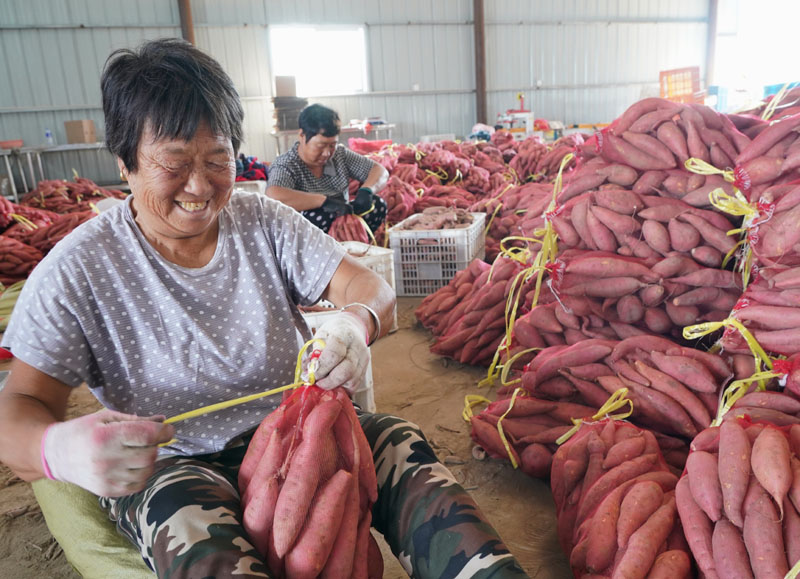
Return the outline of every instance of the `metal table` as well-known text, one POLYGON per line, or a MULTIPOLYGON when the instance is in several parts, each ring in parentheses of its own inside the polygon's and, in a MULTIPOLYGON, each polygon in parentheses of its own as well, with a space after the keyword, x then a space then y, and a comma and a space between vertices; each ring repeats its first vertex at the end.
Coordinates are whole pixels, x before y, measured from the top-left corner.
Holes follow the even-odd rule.
POLYGON ((44 146, 23 147, 18 149, 0 149, 0 156, 3 157, 8 174, 15 202, 18 200, 18 193, 12 171, 12 160, 16 163, 25 193, 35 188, 38 181, 46 179, 44 172, 41 158, 42 154, 104 149, 106 145, 102 142, 96 143, 86 143, 44 146), (29 188, 23 163, 23 156, 27 166, 28 174, 31 184, 29 188))
MULTIPOLYGON (((376 140, 379 133, 387 133, 386 138, 391 139, 392 130, 397 126, 394 124, 379 124, 377 125, 372 125, 368 133, 362 126, 344 126, 340 128, 340 134, 345 135, 362 135, 366 137, 374 136, 376 140)), ((290 140, 295 140, 299 134, 299 129, 293 130, 274 131, 270 133, 276 139, 277 152, 279 155, 289 150, 290 144, 290 140)))

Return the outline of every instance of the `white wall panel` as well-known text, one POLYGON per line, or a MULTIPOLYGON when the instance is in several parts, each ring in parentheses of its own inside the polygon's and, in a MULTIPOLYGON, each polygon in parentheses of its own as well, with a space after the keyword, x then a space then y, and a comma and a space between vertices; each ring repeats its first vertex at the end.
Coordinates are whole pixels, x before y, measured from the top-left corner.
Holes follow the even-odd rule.
MULTIPOLYGON (((415 141, 423 134, 467 134, 475 120, 475 93, 472 1, 461 0, 191 0, 197 45, 219 60, 237 85, 245 107, 245 152, 270 162, 277 151, 271 133, 273 121, 268 25, 276 24, 364 24, 367 38, 370 94, 309 99, 337 108, 343 120, 378 115, 397 125, 392 137, 398 142, 415 141)), ((486 0, 486 63, 489 121, 500 111, 517 107, 516 94, 521 91, 536 115, 572 123, 609 121, 642 95, 657 88, 658 70, 704 63, 708 0, 486 0)), ((0 138, 22 137, 29 144, 41 144, 45 127, 53 129, 59 142, 64 143, 63 120, 93 118, 102 137, 99 78, 105 59, 114 48, 135 46, 145 39, 180 35, 177 0, 1 0, 0 5, 0 78, 9 80, 0 84, 0 138)), ((68 172, 74 162, 87 177, 114 179, 115 172, 98 153, 97 158, 45 160, 55 173, 68 172)))

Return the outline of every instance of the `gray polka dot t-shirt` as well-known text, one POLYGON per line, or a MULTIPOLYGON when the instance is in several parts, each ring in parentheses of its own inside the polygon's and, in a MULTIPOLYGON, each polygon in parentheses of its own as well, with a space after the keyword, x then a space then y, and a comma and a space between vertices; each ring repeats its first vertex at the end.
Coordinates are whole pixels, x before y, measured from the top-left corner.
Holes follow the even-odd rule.
MULTIPOLYGON (((219 238, 215 254, 206 267, 187 269, 165 260, 145 239, 133 219, 129 200, 85 223, 60 242, 33 271, 19 298, 1 344, 21 360, 72 387, 84 382, 107 408, 142 416, 161 414, 169 416, 293 382, 297 353, 308 332, 296 306, 317 302, 344 256, 343 248, 293 210, 262 195, 234 192, 227 207, 221 212, 219 238)), ((221 450, 229 441, 257 425, 280 401, 280 394, 175 424, 178 441, 167 451, 196 455, 221 450)))

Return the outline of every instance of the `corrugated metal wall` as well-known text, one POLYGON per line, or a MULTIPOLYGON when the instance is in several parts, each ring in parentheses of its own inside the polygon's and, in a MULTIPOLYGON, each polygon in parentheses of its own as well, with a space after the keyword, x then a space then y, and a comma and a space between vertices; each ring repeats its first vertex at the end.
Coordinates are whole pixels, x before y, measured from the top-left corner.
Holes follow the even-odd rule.
MULTIPOLYGON (((467 134, 475 120, 475 95, 472 2, 468 0, 268 0, 192 0, 197 45, 218 59, 234 80, 244 102, 246 115, 244 152, 271 161, 274 151, 268 24, 362 24, 366 29, 371 93, 310 99, 336 108, 344 120, 378 115, 397 125, 392 137, 396 142, 414 141, 424 134, 467 134)), ((704 63, 707 1, 607 0, 485 0, 488 107, 490 122, 497 113, 516 106, 515 94, 523 92, 537 116, 577 123, 610 121, 646 91, 657 91, 657 70, 704 63)), ((29 146, 43 143, 45 127, 53 130, 59 143, 65 143, 63 120, 92 118, 103 137, 98 80, 104 59, 114 48, 135 46, 144 39, 180 35, 177 0, 65 0, 3 0, 0 11, 0 139, 22 137, 29 146)), ((106 182, 115 180, 116 169, 108 153, 44 155, 47 177, 69 177, 72 166, 86 176, 106 182)))
POLYGON ((487 83, 489 115, 517 106, 516 94, 523 92, 526 107, 538 117, 563 121, 569 124, 609 122, 633 102, 645 96, 658 96, 658 71, 700 65, 702 79, 705 62, 708 2, 691 0, 602 0, 569 0, 529 3, 512 0, 486 0, 487 83))

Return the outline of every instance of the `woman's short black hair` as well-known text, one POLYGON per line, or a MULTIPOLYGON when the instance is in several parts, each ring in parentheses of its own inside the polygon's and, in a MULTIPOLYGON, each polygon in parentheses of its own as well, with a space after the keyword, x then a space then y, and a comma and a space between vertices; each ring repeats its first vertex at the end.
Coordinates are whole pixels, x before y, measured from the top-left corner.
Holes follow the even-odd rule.
POLYGON ((106 62, 101 79, 101 85, 107 145, 110 151, 121 159, 128 170, 134 173, 138 168, 137 153, 143 130, 148 123, 156 138, 191 140, 202 120, 207 122, 213 133, 230 138, 236 155, 242 140, 242 123, 244 114, 240 99, 232 81, 217 61, 185 41, 178 39, 161 39, 144 43, 135 50, 121 49, 112 53, 106 62))
POLYGON ((298 118, 298 123, 306 139, 309 140, 318 134, 328 137, 338 136, 340 129, 340 120, 338 114, 333 110, 320 104, 313 104, 304 108, 301 112, 298 118))

